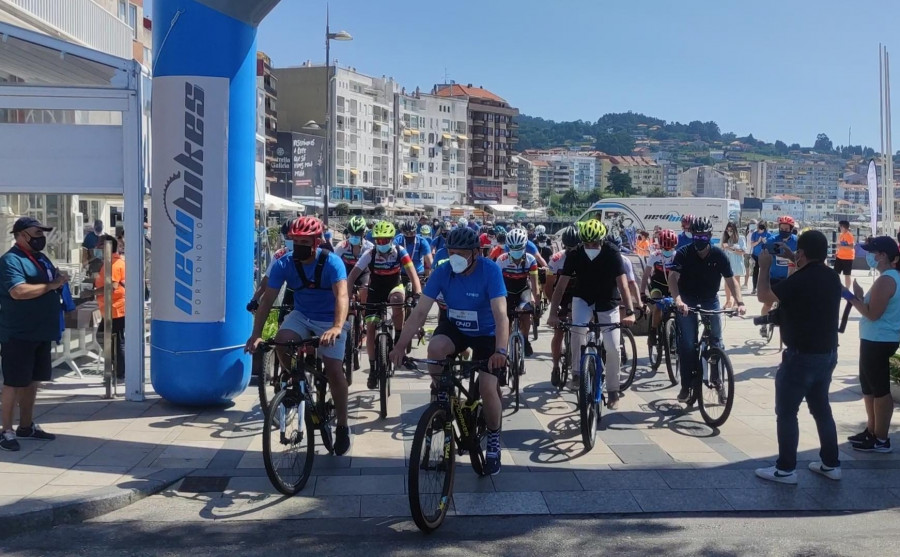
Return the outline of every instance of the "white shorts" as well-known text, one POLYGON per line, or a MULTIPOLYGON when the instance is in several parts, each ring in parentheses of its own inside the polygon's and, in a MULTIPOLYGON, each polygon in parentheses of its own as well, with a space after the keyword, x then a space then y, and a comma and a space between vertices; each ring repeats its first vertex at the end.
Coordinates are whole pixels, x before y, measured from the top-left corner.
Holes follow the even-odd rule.
MULTIPOLYGON (((314 321, 309 319, 297 310, 292 310, 285 318, 280 329, 284 329, 289 330, 299 335, 301 339, 305 339, 315 336, 320 336, 334 325, 332 322, 322 321, 314 321)), ((332 346, 320 346, 318 350, 319 355, 324 358, 336 359, 341 361, 344 359, 345 343, 348 335, 346 333, 349 329, 349 322, 344 324, 343 331, 332 346)))

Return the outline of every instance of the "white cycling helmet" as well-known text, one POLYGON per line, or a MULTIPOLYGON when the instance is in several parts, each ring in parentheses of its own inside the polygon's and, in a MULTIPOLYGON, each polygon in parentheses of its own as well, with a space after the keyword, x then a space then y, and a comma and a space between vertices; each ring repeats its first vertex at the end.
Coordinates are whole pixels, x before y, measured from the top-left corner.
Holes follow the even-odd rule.
POLYGON ((508 232, 506 244, 510 250, 519 249, 523 249, 528 241, 526 231, 521 228, 514 228, 508 232))
POLYGON ((546 232, 546 227, 543 225, 537 225, 534 230, 534 233, 539 236, 545 234, 546 232))

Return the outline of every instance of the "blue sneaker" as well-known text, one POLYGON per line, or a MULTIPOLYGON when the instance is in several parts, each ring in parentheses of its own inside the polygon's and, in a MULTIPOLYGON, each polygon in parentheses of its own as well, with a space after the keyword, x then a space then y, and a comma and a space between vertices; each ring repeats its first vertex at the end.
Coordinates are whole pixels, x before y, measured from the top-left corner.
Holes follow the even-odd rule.
POLYGON ((487 436, 487 447, 485 455, 485 475, 495 475, 499 473, 501 466, 501 456, 500 435, 499 431, 494 432, 488 431, 487 436))

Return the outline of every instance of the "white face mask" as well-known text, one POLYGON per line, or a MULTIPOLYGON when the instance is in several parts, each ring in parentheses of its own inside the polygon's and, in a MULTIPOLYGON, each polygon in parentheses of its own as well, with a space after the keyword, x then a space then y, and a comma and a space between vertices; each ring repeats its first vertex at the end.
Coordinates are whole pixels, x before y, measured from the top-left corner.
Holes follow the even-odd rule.
POLYGON ((469 260, 463 256, 456 254, 454 254, 449 256, 449 262, 453 271, 456 273, 462 273, 468 268, 469 264, 469 260))
POLYGON ((598 248, 585 248, 585 253, 589 258, 590 260, 594 260, 599 254, 601 250, 598 248))

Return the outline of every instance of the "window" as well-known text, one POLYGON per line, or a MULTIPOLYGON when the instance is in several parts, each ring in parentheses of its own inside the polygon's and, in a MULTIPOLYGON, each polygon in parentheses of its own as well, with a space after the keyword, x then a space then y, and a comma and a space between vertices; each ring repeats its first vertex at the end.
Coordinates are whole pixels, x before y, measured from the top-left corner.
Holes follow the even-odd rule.
POLYGON ((128 9, 128 24, 132 27, 133 33, 133 40, 137 40, 137 8, 134 4, 129 4, 128 9))
MULTIPOLYGON (((428 138, 428 142, 430 143, 434 143, 435 139, 434 133, 429 133, 428 138)), ((432 154, 431 156, 433 156, 432 154)))
POLYGON ((368 171, 363 171, 363 181, 364 183, 368 182, 368 171))
POLYGON ((118 17, 123 21, 127 22, 127 10, 128 4, 126 0, 118 0, 118 17))
POLYGON ((344 184, 346 181, 345 170, 341 169, 337 169, 336 171, 337 179, 337 183, 340 184, 344 184))

